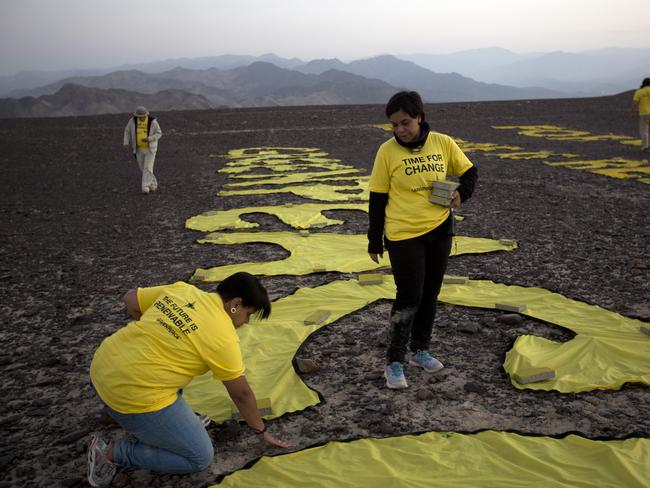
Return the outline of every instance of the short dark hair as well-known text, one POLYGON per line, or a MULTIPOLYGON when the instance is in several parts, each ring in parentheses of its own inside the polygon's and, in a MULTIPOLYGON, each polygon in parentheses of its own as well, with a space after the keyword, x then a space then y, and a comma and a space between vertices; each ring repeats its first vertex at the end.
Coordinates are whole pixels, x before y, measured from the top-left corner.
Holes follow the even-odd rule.
POLYGON ((225 302, 238 297, 242 299, 242 305, 246 307, 253 307, 256 311, 256 316, 260 319, 265 319, 269 317, 271 313, 271 304, 266 290, 261 283, 258 278, 246 272, 238 272, 223 280, 217 287, 217 292, 225 302))
POLYGON ((650 78, 644 78, 641 85, 641 88, 643 88, 647 86, 650 86, 650 78))
POLYGON ((401 110, 403 111, 413 118, 415 118, 420 115, 423 123, 425 119, 425 114, 422 100, 419 94, 414 91, 401 91, 392 96, 388 102, 385 109, 386 113, 386 118, 401 110))

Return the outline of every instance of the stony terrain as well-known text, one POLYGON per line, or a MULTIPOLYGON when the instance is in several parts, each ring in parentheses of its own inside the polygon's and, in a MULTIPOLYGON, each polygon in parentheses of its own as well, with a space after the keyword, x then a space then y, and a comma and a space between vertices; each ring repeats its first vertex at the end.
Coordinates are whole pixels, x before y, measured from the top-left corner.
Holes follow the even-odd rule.
MULTIPOLYGON (((0 120, 0 162, 6 187, 1 195, 0 305, 5 321, 0 333, 3 401, 0 405, 0 487, 85 486, 86 448, 90 433, 99 428, 116 435, 117 431, 100 423, 100 403, 89 388, 87 368, 100 341, 127 322, 119 297, 128 288, 189 279, 195 268, 284 256, 283 250, 262 243, 226 248, 195 244, 201 234, 184 229, 185 219, 208 210, 302 201, 295 196, 215 197, 225 178, 215 172, 225 159, 208 157, 239 148, 265 146, 317 147, 348 164, 370 169, 377 146, 389 135, 368 125, 384 122, 382 106, 365 105, 170 112, 158 114, 164 134, 156 164, 161 191, 145 197, 139 193, 138 170, 132 159, 122 153, 121 137, 128 115, 52 119, 0 120)), ((562 341, 572 338, 572 332, 525 317, 511 324, 501 322, 501 312, 440 305, 435 334, 435 352, 448 367, 432 378, 409 370, 410 389, 396 393, 383 387, 384 326, 390 307, 389 301, 373 304, 317 332, 303 346, 298 355, 318 361, 321 369, 303 379, 324 398, 320 405, 270 422, 271 431, 301 449, 332 440, 390 436, 431 430, 469 432, 488 429, 547 435, 577 432, 592 439, 616 439, 632 436, 650 437, 650 393, 647 387, 627 385, 619 391, 596 391, 579 394, 521 391, 512 387, 500 364, 517 335, 534 334, 562 341)), ((460 235, 517 239, 520 247, 516 252, 452 257, 448 273, 551 290, 625 315, 650 321, 650 263, 650 185, 544 165, 541 161, 500 160, 489 153, 470 153, 480 172, 475 196, 461 208, 466 218, 458 227, 460 235)), ((585 159, 616 157, 642 159, 638 149, 612 141, 550 141, 492 129, 491 125, 551 124, 589 131, 636 136, 636 118, 630 116, 630 95, 598 99, 442 104, 428 106, 427 117, 434 129, 472 142, 489 142, 580 154, 585 159)), ((210 426, 216 449, 215 463, 203 473, 189 476, 163 476, 141 471, 119 472, 112 486, 197 487, 214 483, 220 475, 240 468, 263 454, 279 454, 281 450, 262 447, 248 429, 230 423, 210 426)), ((302 277, 269 277, 262 280, 274 297, 289 295, 299 286, 312 286, 338 278, 336 272, 302 277)), ((366 233, 365 213, 331 212, 349 220, 331 231, 366 233)), ((264 230, 288 229, 272 216, 259 216, 264 230)))

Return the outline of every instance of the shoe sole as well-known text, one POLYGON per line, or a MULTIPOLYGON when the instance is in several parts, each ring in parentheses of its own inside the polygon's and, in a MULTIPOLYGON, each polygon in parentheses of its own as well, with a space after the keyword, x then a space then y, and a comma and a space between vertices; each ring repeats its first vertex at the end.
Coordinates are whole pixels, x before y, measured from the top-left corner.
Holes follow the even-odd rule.
POLYGON ((386 380, 386 386, 390 389, 404 389, 408 387, 408 383, 404 382, 406 383, 402 386, 403 385, 391 385, 389 382, 385 372, 384 371, 384 376, 386 380))
POLYGON ((409 364, 421 368, 426 372, 430 373, 434 373, 444 369, 444 366, 441 362, 439 367, 432 369, 428 369, 424 367, 418 363, 411 360, 409 360, 409 364))

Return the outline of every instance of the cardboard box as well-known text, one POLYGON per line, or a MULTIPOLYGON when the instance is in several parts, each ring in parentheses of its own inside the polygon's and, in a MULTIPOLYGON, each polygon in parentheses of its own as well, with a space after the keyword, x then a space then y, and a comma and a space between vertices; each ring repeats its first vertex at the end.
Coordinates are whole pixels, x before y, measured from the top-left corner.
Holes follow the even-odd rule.
POLYGON ((383 275, 378 273, 373 273, 369 274, 358 274, 358 281, 360 285, 368 285, 383 284, 383 275))
POLYGON ((460 276, 444 275, 443 280, 443 284, 467 284, 468 280, 468 277, 460 276))
POLYGON ((509 304, 497 303, 496 305, 495 303, 495 308, 500 310, 519 313, 526 311, 527 308, 526 305, 515 305, 509 304))
POLYGON ((555 371, 551 369, 547 368, 528 368, 520 371, 514 374, 514 380, 521 384, 526 384, 540 382, 549 380, 555 378, 555 371))

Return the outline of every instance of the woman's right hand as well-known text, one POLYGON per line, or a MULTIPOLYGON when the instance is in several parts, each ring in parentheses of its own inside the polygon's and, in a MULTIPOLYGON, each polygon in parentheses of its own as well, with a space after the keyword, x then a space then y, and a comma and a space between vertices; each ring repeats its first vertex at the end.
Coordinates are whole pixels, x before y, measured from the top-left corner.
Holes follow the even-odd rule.
POLYGON ((377 264, 379 264, 379 259, 382 258, 383 258, 383 253, 381 254, 373 253, 369 253, 369 255, 372 261, 373 261, 377 264))

